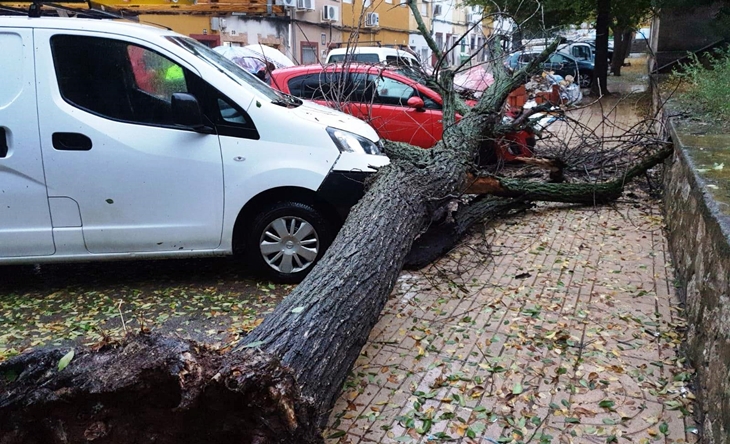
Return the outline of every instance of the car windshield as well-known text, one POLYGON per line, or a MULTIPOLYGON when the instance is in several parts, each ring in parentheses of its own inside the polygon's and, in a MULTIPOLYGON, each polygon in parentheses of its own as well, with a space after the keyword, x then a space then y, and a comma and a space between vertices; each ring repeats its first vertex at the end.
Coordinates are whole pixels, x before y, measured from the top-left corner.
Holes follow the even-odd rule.
POLYGON ((428 81, 428 76, 424 72, 419 69, 417 69, 407 66, 403 66, 394 70, 395 72, 419 83, 426 85, 428 81))
POLYGON ((185 49, 194 55, 202 59, 240 84, 250 86, 268 98, 273 101, 278 101, 287 100, 286 96, 280 92, 275 90, 255 76, 226 58, 206 46, 191 38, 174 36, 168 37, 168 39, 179 46, 185 49))

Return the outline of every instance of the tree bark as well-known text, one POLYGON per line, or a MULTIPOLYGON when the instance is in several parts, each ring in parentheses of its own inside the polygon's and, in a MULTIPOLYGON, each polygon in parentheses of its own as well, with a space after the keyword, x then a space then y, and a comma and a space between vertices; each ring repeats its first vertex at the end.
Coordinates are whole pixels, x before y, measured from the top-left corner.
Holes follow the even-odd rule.
POLYGON ((611 5, 611 0, 597 0, 596 31, 596 50, 594 70, 594 79, 591 88, 591 95, 598 96, 609 94, 607 87, 608 61, 608 40, 611 5))
POLYGON ((614 50, 611 62, 611 72, 616 76, 621 76, 621 69, 630 48, 632 37, 632 29, 621 26, 617 26, 613 28, 614 40, 614 50))

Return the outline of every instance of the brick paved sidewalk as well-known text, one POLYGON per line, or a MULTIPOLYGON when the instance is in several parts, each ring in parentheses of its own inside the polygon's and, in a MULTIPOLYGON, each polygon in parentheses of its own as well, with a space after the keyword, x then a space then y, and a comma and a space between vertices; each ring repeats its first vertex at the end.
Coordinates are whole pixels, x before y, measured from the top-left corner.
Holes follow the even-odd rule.
POLYGON ((543 443, 672 443, 695 442, 695 427, 691 415, 693 397, 687 386, 691 373, 676 351, 683 337, 684 323, 674 289, 659 203, 638 191, 613 205, 594 208, 545 203, 525 214, 479 229, 448 256, 420 272, 404 272, 337 402, 325 434, 329 443, 418 443, 441 440, 468 443, 522 442, 543 443))
POLYGON ((535 442, 612 442, 614 436, 622 442, 692 442, 691 418, 685 418, 691 396, 684 385, 689 373, 678 361, 676 349, 683 324, 673 291, 661 216, 655 201, 627 200, 610 207, 594 208, 546 205, 473 235, 454 252, 422 272, 403 274, 380 322, 376 326, 330 419, 332 442, 418 442, 447 437, 473 442, 508 442, 512 439, 535 442))

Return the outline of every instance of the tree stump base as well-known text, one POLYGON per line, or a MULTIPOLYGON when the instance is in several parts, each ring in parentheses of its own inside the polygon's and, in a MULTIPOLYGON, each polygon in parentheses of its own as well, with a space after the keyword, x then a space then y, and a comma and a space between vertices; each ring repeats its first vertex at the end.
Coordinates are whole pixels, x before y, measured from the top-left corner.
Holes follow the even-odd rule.
POLYGON ((19 356, 0 365, 0 444, 131 443, 177 444, 182 443, 252 443, 321 443, 318 417, 311 403, 302 397, 292 372, 272 356, 252 348, 221 354, 193 342, 150 334, 128 335, 123 343, 103 346, 99 349, 79 348, 68 366, 59 371, 58 364, 65 352, 58 349, 37 351, 19 356))

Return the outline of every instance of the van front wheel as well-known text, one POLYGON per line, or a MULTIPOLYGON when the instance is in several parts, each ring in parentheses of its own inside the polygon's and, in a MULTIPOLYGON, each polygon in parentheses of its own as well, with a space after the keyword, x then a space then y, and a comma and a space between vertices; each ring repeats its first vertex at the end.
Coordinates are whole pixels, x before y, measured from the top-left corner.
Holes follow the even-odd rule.
POLYGON ((262 210, 252 224, 246 245, 249 261, 262 272, 278 282, 299 283, 312 268, 332 242, 335 234, 331 224, 323 215, 310 205, 296 202, 280 202, 262 210))

